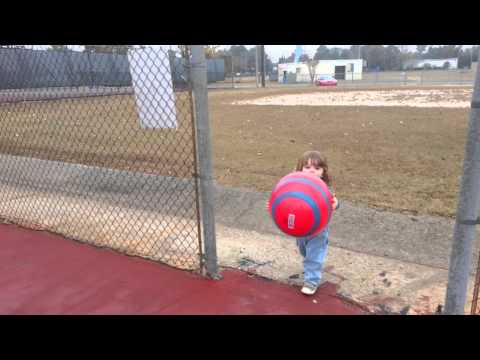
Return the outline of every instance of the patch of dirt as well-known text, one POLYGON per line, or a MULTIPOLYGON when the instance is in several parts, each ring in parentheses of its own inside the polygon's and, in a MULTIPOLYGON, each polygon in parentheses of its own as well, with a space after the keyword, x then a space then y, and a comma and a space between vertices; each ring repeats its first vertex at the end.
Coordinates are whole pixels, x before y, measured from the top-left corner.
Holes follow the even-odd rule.
POLYGON ((232 105, 263 105, 286 106, 399 106, 435 108, 439 107, 450 108, 469 108, 472 94, 472 89, 429 89, 425 90, 415 89, 409 89, 407 90, 370 90, 338 92, 319 92, 304 94, 292 94, 271 96, 252 100, 234 101, 232 105))

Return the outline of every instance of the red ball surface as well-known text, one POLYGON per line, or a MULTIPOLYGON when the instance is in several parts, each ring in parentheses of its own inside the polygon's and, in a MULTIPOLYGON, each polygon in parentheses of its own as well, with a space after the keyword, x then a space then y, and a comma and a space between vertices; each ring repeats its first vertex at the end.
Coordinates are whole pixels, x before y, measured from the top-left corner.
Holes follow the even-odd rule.
POLYGON ((280 230, 286 234, 296 237, 304 237, 316 235, 326 227, 331 218, 333 197, 324 181, 314 175, 303 172, 294 172, 282 178, 274 188, 271 194, 269 202, 269 211, 275 223, 280 230))

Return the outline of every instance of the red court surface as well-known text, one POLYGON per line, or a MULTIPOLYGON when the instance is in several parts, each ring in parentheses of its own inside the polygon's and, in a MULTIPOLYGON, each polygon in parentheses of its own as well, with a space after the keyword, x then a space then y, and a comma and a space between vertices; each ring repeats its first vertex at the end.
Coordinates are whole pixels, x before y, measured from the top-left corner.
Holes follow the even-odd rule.
POLYGON ((137 314, 190 315, 203 314, 226 315, 304 314, 347 315, 366 314, 362 308, 337 296, 335 285, 328 283, 323 284, 313 297, 304 296, 294 287, 250 275, 244 272, 226 269, 222 270, 223 280, 216 281, 150 261, 79 243, 50 233, 24 229, 13 225, 0 224, 0 314, 137 314))

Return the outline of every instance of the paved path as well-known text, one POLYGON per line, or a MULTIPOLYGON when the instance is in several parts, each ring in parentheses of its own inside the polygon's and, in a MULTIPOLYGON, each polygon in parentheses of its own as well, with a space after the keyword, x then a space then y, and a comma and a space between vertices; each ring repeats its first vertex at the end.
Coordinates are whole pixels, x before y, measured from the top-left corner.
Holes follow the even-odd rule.
POLYGON ((325 283, 314 297, 305 297, 295 287, 252 276, 238 270, 224 270, 223 280, 217 281, 206 279, 197 275, 136 257, 130 257, 73 241, 49 233, 23 229, 15 226, 1 224, 0 232, 0 314, 285 314, 322 314, 351 315, 364 313, 360 307, 337 296, 335 286, 330 283, 325 283))

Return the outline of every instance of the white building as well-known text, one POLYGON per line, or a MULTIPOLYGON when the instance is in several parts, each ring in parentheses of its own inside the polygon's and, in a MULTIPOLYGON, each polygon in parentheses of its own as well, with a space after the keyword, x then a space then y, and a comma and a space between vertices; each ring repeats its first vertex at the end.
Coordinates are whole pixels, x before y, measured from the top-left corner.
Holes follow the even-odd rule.
MULTIPOLYGON (((321 76, 328 75, 335 77, 338 80, 362 80, 363 60, 361 59, 337 59, 335 60, 319 60, 315 68, 315 79, 321 76)), ((286 63, 278 65, 278 81, 282 83, 285 82, 310 82, 311 80, 310 74, 306 63, 286 63)))
POLYGON ((458 58, 447 58, 445 59, 415 59, 406 61, 403 66, 404 69, 416 69, 433 68, 437 68, 458 69, 458 58))

